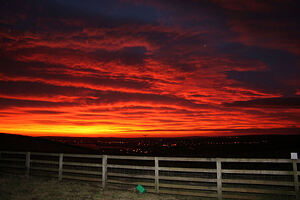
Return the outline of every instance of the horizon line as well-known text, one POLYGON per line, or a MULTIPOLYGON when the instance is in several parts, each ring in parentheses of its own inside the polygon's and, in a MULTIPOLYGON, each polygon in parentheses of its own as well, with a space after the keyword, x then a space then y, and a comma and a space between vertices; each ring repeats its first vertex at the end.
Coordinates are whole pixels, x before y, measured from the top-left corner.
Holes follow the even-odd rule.
POLYGON ((212 137, 237 137, 256 136, 300 136, 300 133, 285 133, 287 134, 281 133, 276 133, 270 134, 272 133, 258 134, 250 134, 230 135, 210 135, 212 136, 204 135, 200 135, 180 136, 144 136, 128 137, 124 136, 119 137, 103 136, 90 136, 92 135, 86 136, 73 136, 53 135, 47 135, 33 136, 25 134, 5 133, 0 133, 0 134, 11 135, 39 138, 48 137, 76 138, 111 138, 128 139, 147 138, 189 138, 212 137))

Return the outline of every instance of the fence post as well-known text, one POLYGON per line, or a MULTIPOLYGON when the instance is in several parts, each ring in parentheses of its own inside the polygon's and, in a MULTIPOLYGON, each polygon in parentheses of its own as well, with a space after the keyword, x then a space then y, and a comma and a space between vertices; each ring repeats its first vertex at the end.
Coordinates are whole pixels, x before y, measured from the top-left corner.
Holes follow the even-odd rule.
POLYGON ((107 177, 107 155, 103 155, 102 160, 102 188, 104 191, 106 187, 107 177))
POLYGON ((218 158, 216 158, 216 162, 217 174, 217 198, 218 200, 222 200, 222 175, 221 160, 218 158))
POLYGON ((291 153, 291 157, 293 166, 294 184, 296 196, 296 199, 298 200, 300 199, 299 188, 298 172, 297 167, 298 154, 296 153, 291 153))
POLYGON ((25 172, 26 177, 29 177, 30 173, 30 152, 26 152, 26 162, 25 160, 26 174, 25 172))
POLYGON ((159 161, 158 157, 155 157, 155 189, 156 193, 159 193, 159 161))
POLYGON ((60 153, 59 156, 59 165, 58 176, 58 180, 61 181, 62 180, 63 166, 63 153, 60 153))

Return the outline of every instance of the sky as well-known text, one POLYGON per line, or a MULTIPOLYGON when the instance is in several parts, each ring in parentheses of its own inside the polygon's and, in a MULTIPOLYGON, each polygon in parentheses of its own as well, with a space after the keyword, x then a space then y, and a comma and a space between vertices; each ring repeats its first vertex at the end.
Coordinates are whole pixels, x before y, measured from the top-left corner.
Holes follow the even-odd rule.
POLYGON ((259 134, 300 134, 300 3, 296 0, 123 0, 38 0, 0 0, 0 132, 37 136, 86 136, 109 137, 148 137, 217 136, 259 134))

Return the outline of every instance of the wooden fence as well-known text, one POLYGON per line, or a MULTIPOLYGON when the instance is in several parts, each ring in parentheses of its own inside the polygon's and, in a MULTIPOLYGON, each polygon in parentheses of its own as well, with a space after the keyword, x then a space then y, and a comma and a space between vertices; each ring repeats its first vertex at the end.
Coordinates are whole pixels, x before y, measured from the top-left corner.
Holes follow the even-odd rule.
POLYGON ((300 162, 299 159, 254 159, 220 158, 194 158, 160 157, 124 156, 102 155, 72 154, 45 153, 27 152, 9 152, 1 151, 0 166, 1 173, 20 173, 29 176, 55 176, 58 180, 67 179, 73 179, 85 181, 92 181, 101 183, 103 189, 109 188, 120 189, 133 189, 139 184, 145 187, 147 192, 178 195, 186 195, 198 197, 204 199, 299 199, 299 182, 298 178, 300 173, 297 169, 300 162))

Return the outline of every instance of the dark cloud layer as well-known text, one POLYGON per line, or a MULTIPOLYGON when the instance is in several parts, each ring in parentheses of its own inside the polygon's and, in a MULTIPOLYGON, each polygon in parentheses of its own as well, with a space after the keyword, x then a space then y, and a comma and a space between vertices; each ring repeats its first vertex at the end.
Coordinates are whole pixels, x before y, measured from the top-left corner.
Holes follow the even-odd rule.
POLYGON ((9 109, 16 107, 25 107, 36 108, 34 107, 50 108, 48 107, 57 108, 67 106, 72 106, 75 104, 68 102, 55 102, 36 100, 24 100, 16 99, 4 98, 0 98, 0 108, 11 108, 9 109))
POLYGON ((249 107, 268 108, 280 108, 285 109, 292 108, 299 109, 300 107, 300 99, 299 97, 297 98, 270 98, 258 99, 254 99, 247 101, 236 101, 232 103, 227 103, 223 104, 226 106, 233 107, 245 107, 245 108, 249 107))

